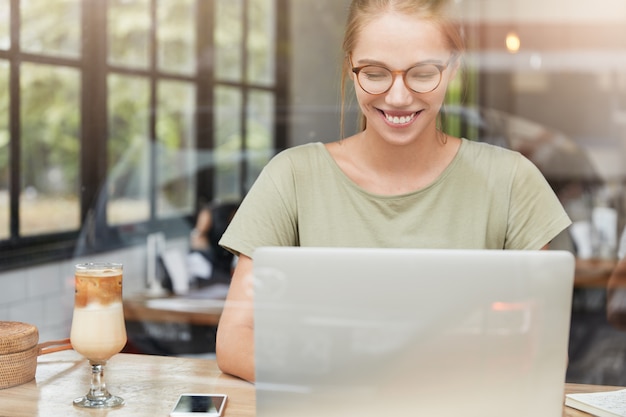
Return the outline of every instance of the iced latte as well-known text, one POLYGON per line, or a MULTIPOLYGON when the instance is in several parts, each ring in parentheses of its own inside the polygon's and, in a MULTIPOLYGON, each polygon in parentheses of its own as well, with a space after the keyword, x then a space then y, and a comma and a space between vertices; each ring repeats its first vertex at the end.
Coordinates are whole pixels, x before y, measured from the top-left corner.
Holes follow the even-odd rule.
POLYGON ((75 350, 93 362, 105 362, 112 356, 122 350, 127 341, 122 304, 122 265, 110 264, 84 264, 76 267, 75 276, 75 302, 71 332, 71 342, 75 350))

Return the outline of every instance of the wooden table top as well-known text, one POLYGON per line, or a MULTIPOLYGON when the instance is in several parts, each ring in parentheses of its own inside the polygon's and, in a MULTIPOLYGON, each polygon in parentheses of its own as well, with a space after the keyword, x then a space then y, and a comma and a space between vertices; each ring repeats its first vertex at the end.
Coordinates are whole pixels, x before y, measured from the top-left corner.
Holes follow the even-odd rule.
MULTIPOLYGON (((122 396, 127 401, 124 406, 111 411, 111 417, 143 417, 168 416, 179 394, 186 392, 223 393, 229 395, 224 417, 255 417, 255 394, 254 385, 219 372, 214 360, 127 354, 118 354, 111 359, 105 369, 105 380, 111 394, 122 396)), ((107 411, 81 409, 72 405, 72 400, 85 394, 89 383, 89 367, 86 360, 74 351, 64 351, 40 356, 38 360, 36 379, 28 383, 0 391, 0 416, 20 417, 55 416, 71 417, 80 416, 107 416, 107 411)), ((566 384, 566 392, 587 392, 622 388, 590 385, 566 384)), ((564 406, 563 417, 581 417, 590 415, 564 406)))
MULTIPOLYGON (((186 392, 217 393, 224 393, 229 396, 224 417, 249 417, 255 415, 255 400, 254 385, 221 373, 213 360, 156 356, 133 354, 117 354, 109 361, 105 368, 105 381, 110 392, 125 399, 126 405, 112 410, 109 415, 113 417, 167 417, 179 395, 186 392)), ((52 417, 105 416, 108 412, 100 410, 87 410, 73 406, 72 400, 87 393, 89 387, 90 369, 87 361, 74 351, 63 351, 39 356, 35 381, 0 391, 0 416, 15 417, 52 417)))
POLYGON ((593 259, 576 259, 575 281, 574 285, 579 288, 592 287, 606 287, 610 276, 617 264, 617 260, 593 259))
POLYGON ((125 319, 128 321, 143 321, 163 323, 164 322, 187 323, 194 325, 217 326, 223 309, 224 300, 204 299, 192 299, 175 297, 161 298, 152 298, 139 295, 125 298, 123 304, 125 319))

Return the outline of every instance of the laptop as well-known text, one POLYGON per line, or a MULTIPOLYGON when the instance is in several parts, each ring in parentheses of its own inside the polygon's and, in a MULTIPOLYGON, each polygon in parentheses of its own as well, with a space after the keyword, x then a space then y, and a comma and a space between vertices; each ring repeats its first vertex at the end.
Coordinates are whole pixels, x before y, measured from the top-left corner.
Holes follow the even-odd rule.
POLYGON ((561 417, 562 413, 575 263, 573 255, 564 251, 529 251, 265 247, 254 252, 254 302, 257 417, 360 416, 400 416, 561 417))

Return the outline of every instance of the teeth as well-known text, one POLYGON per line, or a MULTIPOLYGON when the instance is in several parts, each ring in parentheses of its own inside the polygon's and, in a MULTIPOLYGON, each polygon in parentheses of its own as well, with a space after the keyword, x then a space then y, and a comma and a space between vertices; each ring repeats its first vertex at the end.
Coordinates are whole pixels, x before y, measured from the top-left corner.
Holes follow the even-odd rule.
POLYGON ((392 116, 385 114, 386 119, 391 123, 396 124, 404 124, 409 122, 415 117, 415 113, 412 114, 408 116, 402 116, 400 117, 396 116, 392 116))

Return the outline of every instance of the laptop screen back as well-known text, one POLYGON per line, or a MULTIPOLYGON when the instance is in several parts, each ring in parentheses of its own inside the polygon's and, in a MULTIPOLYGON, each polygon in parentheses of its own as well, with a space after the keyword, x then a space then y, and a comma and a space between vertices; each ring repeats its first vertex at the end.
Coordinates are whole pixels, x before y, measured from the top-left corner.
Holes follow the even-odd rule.
POLYGON ((303 416, 379 416, 383 415, 490 416, 561 416, 562 409, 575 259, 570 253, 557 251, 510 251, 314 248, 260 248, 254 255, 255 305, 255 355, 258 417, 303 416))

